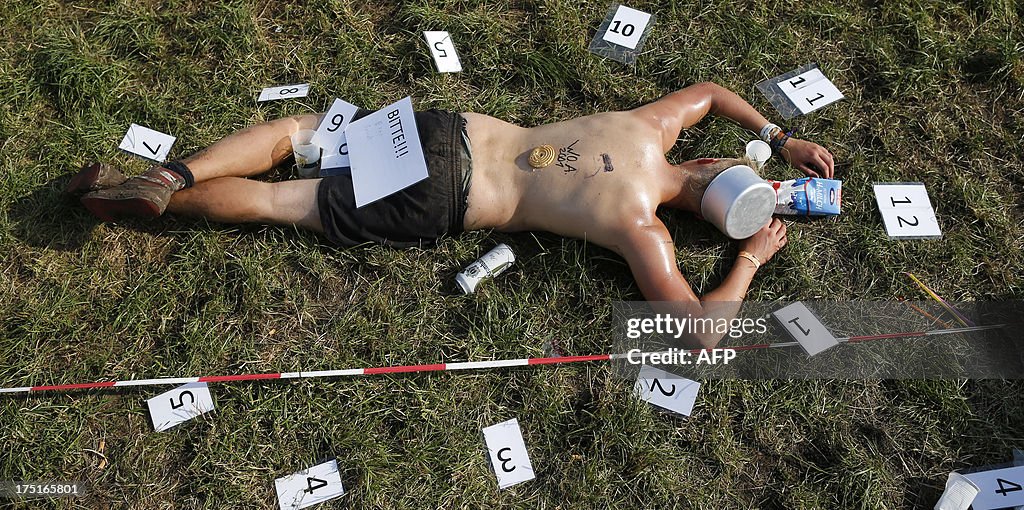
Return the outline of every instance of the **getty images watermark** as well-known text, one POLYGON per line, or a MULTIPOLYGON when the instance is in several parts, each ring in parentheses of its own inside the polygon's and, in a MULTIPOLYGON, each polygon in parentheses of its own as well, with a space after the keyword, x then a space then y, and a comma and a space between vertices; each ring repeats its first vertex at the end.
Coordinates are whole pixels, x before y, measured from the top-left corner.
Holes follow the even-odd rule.
MULTIPOLYGON (((752 318, 736 318, 730 319, 686 316, 682 317, 659 313, 651 317, 631 317, 626 322, 626 337, 634 341, 644 335, 654 335, 669 336, 679 341, 683 336, 715 335, 721 337, 739 338, 743 335, 756 333, 763 334, 768 331, 768 323, 766 317, 752 318)), ((727 348, 717 349, 693 349, 670 348, 659 352, 645 352, 641 349, 635 348, 628 351, 626 359, 630 364, 663 365, 708 365, 727 364, 736 357, 736 350, 727 348)))

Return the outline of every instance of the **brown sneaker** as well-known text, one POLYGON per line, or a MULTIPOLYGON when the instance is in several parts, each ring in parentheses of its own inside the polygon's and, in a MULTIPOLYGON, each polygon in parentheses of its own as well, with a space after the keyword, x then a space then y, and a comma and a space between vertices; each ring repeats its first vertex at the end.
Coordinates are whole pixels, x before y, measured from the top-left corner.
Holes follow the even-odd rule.
POLYGON ((145 174, 134 177, 117 186, 88 193, 81 198, 82 204, 94 215, 104 221, 113 221, 119 217, 129 216, 149 218, 154 218, 161 215, 165 210, 174 191, 180 189, 169 175, 166 180, 160 176, 153 177, 152 171, 145 174))
POLYGON ((65 190, 66 194, 75 195, 83 194, 92 191, 113 187, 123 183, 129 178, 120 172, 117 168, 98 162, 85 166, 76 174, 72 177, 65 190))

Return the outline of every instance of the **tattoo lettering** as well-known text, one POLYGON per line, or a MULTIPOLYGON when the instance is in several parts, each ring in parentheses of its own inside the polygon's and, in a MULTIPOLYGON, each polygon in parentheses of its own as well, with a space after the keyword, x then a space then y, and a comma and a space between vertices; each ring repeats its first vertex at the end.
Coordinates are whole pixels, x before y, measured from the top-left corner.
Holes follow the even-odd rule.
POLYGON ((614 170, 614 168, 612 164, 611 159, 609 155, 604 153, 601 155, 604 165, 604 172, 610 172, 614 170))
POLYGON ((557 166, 563 169, 564 173, 574 172, 578 170, 578 168, 568 163, 573 163, 579 160, 580 154, 575 151, 574 146, 581 140, 577 140, 567 147, 560 148, 557 158, 557 166))

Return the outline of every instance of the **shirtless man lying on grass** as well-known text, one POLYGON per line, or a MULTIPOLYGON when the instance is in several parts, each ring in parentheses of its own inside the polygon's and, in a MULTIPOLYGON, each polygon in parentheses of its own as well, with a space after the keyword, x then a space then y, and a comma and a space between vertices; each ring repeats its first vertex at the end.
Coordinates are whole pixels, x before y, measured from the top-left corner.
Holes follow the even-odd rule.
MULTIPOLYGON (((256 125, 232 134, 194 156, 157 167, 130 179, 102 163, 85 167, 69 184, 69 191, 81 193, 83 206, 106 222, 124 216, 157 217, 165 210, 227 223, 248 222, 294 225, 322 233, 330 241, 343 247, 372 241, 402 247, 430 244, 440 236, 468 230, 546 231, 595 243, 624 257, 646 300, 670 302, 694 316, 734 317, 757 269, 787 243, 786 226, 777 219, 764 218, 739 245, 741 252, 722 284, 699 299, 677 267, 673 242, 665 225, 656 217, 656 208, 663 206, 701 213, 701 200, 711 181, 722 172, 743 163, 739 160, 704 158, 673 165, 665 159, 683 129, 691 127, 710 113, 726 117, 761 135, 794 166, 810 176, 832 177, 833 156, 820 145, 786 136, 739 96, 713 83, 700 83, 670 94, 657 101, 630 111, 603 113, 526 129, 483 114, 428 111, 415 114, 430 178, 357 210, 350 175, 269 183, 243 178, 268 171, 291 156, 290 135, 298 129, 316 129, 322 115, 299 115, 256 125), (553 162, 529 161, 534 152, 560 154, 553 162), (725 310, 710 311, 710 303, 734 303, 725 310)), ((713 347, 723 335, 708 334, 691 340, 704 347, 713 347)))

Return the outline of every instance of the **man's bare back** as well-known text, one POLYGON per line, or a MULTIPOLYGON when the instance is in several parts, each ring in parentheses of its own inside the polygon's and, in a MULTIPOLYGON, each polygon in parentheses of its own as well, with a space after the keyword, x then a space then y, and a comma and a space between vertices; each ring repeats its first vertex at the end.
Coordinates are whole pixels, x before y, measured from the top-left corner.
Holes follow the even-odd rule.
POLYGON ((666 160, 661 145, 661 132, 634 112, 610 112, 529 128, 522 128, 486 115, 465 113, 468 133, 473 145, 473 176, 465 221, 466 229, 494 228, 504 231, 540 230, 589 241, 617 251, 616 233, 631 225, 650 222, 658 205, 663 201, 665 183, 673 169, 666 160), (534 169, 527 162, 531 149, 544 144, 555 147, 557 156, 554 163, 544 168, 534 169))

